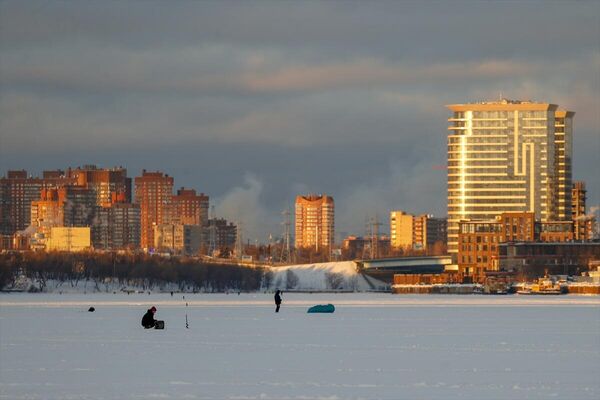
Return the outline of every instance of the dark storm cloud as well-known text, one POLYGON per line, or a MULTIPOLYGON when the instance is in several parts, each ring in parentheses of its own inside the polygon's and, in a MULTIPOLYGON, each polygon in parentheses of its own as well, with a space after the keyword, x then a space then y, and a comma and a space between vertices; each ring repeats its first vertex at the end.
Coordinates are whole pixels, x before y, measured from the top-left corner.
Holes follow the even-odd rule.
POLYGON ((434 166, 445 163, 447 104, 505 97, 550 101, 576 111, 574 178, 587 180, 591 203, 600 203, 600 181, 591 171, 600 163, 600 47, 600 10, 597 2, 294 2, 122 2, 1 2, 0 11, 0 167, 38 170, 94 162, 102 165, 125 164, 133 175, 143 168, 164 170, 176 177, 176 184, 195 187, 215 197, 219 212, 232 219, 244 219, 248 238, 279 232, 279 212, 292 202, 298 192, 325 192, 335 195, 339 231, 361 233, 365 217, 377 213, 384 221, 390 208, 445 214, 445 174, 434 166))

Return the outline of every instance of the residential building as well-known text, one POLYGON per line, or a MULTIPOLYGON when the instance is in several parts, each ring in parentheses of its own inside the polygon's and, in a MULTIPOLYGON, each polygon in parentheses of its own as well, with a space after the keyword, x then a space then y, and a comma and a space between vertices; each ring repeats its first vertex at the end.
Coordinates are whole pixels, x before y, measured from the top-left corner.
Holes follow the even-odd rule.
POLYGON ((154 245, 154 226, 163 224, 167 220, 168 210, 172 196, 174 179, 168 175, 158 172, 150 172, 143 170, 142 175, 135 178, 135 202, 140 206, 140 225, 141 233, 140 246, 145 249, 151 249, 154 245))
POLYGON ((585 182, 581 181, 573 182, 572 191, 572 206, 571 206, 574 235, 574 240, 592 240, 593 228, 595 221, 595 216, 587 214, 586 202, 587 192, 585 182))
POLYGON ((35 227, 40 228, 58 226, 67 226, 80 227, 91 226, 95 218, 96 206, 96 196, 93 190, 77 186, 65 186, 58 188, 41 189, 39 199, 32 201, 30 207, 30 224, 35 227))
POLYGON ((187 189, 183 187, 177 191, 177 194, 172 196, 169 211, 169 222, 187 225, 199 225, 203 226, 208 224, 209 197, 202 193, 198 195, 194 189, 187 189))
POLYGON ((540 230, 538 225, 536 225, 535 215, 531 212, 517 212, 513 213, 503 213, 498 217, 496 218, 502 227, 499 242, 530 241, 535 241, 539 236, 540 230))
POLYGON ((562 242, 571 241, 573 237, 572 230, 572 223, 568 221, 551 221, 541 222, 534 219, 534 213, 524 212, 517 213, 504 213, 491 220, 479 220, 461 221, 459 225, 458 272, 465 275, 477 277, 483 277, 487 271, 499 271, 499 244, 517 242, 562 242))
POLYGON ((113 194, 120 194, 124 196, 127 203, 131 203, 131 178, 127 177, 127 171, 124 167, 106 168, 99 168, 94 165, 87 165, 74 169, 69 168, 67 171, 67 177, 74 179, 76 185, 93 190, 96 196, 96 201, 97 205, 105 207, 111 204, 113 194))
POLYGON ((559 110, 555 104, 510 100, 465 104, 454 104, 446 106, 454 113, 449 119, 448 152, 448 251, 455 255, 458 251, 459 222, 466 220, 489 220, 504 212, 533 212, 535 220, 546 221, 567 218, 571 194, 569 190, 563 190, 571 179, 572 123, 574 112, 559 110))
POLYGON ((221 218, 212 218, 208 220, 208 225, 203 228, 203 233, 202 246, 206 247, 208 255, 214 255, 215 252, 222 254, 233 251, 237 240, 237 226, 221 218))
POLYGON ((317 195, 312 194, 305 196, 297 196, 295 202, 295 246, 298 248, 313 248, 317 250, 331 249, 333 244, 335 227, 334 218, 334 199, 326 195, 317 195))
POLYGON ((159 252, 179 252, 183 247, 183 238, 184 234, 183 229, 183 225, 179 224, 161 224, 157 225, 154 225, 154 243, 152 247, 159 252))
POLYGON ((426 250, 432 248, 437 243, 446 244, 447 236, 447 219, 443 218, 436 218, 430 214, 423 214, 418 216, 415 216, 413 224, 413 248, 426 250))
POLYGON ((397 211, 390 211, 390 242, 392 247, 397 248, 412 248, 413 244, 413 230, 414 216, 398 209, 397 211))
POLYGON ((447 235, 447 220, 444 218, 436 218, 430 214, 424 214, 416 216, 412 215, 400 210, 390 211, 390 234, 391 246, 395 248, 407 248, 419 250, 426 250, 432 248, 435 243, 446 243, 447 235))
POLYGON ((477 277, 482 277, 486 271, 498 271, 498 247, 499 243, 518 241, 532 241, 538 239, 540 227, 536 223, 534 213, 523 212, 521 213, 503 213, 492 220, 485 221, 481 220, 461 221, 459 225, 459 242, 458 257, 459 273, 477 277))
POLYGON ((64 209, 63 213, 64 217, 64 226, 79 227, 90 227, 94 223, 96 208, 96 204, 97 198, 96 193, 93 189, 80 186, 66 186, 58 189, 59 193, 58 197, 63 200, 63 205, 64 209))
POLYGON ((464 275, 475 276, 483 276, 486 270, 498 270, 498 263, 497 259, 498 249, 498 245, 501 241, 503 230, 503 224, 498 220, 489 220, 487 221, 461 221, 459 225, 459 237, 458 260, 459 273, 464 275))
POLYGON ((573 241, 574 237, 573 226, 573 221, 548 221, 539 223, 540 226, 539 231, 539 240, 543 242, 569 242, 573 241))
POLYGON ((110 206, 106 207, 98 206, 94 223, 92 227, 92 243, 95 250, 132 250, 140 247, 140 208, 138 204, 122 202, 113 202, 110 206))
POLYGON ((167 252, 179 255, 198 255, 202 246, 203 232, 203 227, 199 225, 167 224, 155 225, 154 241, 155 239, 154 247, 156 251, 167 252))
POLYGON ((64 226, 64 191, 60 191, 59 189, 42 189, 39 200, 31 201, 31 210, 30 214, 31 218, 30 225, 36 228, 38 232, 48 236, 52 227, 57 227, 64 226))
POLYGON ((572 136, 574 112, 562 110, 558 109, 555 113, 554 134, 554 161, 555 168, 554 172, 555 180, 555 190, 554 195, 556 199, 556 212, 553 218, 558 221, 564 221, 571 220, 572 214, 572 204, 571 200, 572 192, 572 164, 573 142, 572 136))
POLYGON ((61 187, 66 185, 73 184, 73 180, 65 177, 64 171, 44 171, 42 178, 34 177, 29 176, 25 170, 14 171, 10 170, 5 177, 0 178, 0 234, 12 235, 18 231, 23 230, 29 226, 31 219, 31 202, 39 200, 42 189, 61 187))

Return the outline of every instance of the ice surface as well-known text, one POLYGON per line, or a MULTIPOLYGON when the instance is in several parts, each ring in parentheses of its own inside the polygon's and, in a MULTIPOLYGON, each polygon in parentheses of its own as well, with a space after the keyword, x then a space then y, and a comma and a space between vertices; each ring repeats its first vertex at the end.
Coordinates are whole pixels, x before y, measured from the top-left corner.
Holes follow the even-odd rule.
POLYGON ((284 293, 282 311, 275 315, 272 294, 186 294, 184 301, 181 294, 116 294, 0 294, 0 398, 9 399, 433 399, 600 399, 600 298, 568 296, 544 297, 492 296, 398 296, 383 294, 314 294, 284 293), (166 321, 166 330, 144 330, 139 323, 149 305, 157 305, 157 318, 166 321), (335 314, 305 314, 309 305, 330 303, 336 306, 335 314), (186 311, 191 329, 184 329, 186 311), (86 311, 91 305, 97 309, 93 314, 86 311))

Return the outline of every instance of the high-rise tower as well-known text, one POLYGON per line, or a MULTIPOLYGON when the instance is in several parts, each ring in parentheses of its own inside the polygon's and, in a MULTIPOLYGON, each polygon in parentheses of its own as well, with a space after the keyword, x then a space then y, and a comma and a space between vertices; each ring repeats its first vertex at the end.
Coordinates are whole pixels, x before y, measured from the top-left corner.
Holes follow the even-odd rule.
POLYGON ((454 104, 447 106, 453 113, 449 119, 448 152, 448 252, 457 253, 459 220, 492 219, 504 212, 533 212, 536 220, 546 221, 560 218, 569 219, 570 191, 566 185, 571 179, 571 145, 573 112, 558 110, 558 105, 525 101, 502 100, 495 102, 487 102, 468 104, 454 104))
POLYGON ((570 220, 572 215, 572 199, 572 129, 574 112, 561 110, 557 110, 555 114, 555 133, 554 137, 555 163, 555 171, 554 175, 556 180, 555 199, 556 197, 556 211, 555 218, 558 220, 570 220))
POLYGON ((167 217, 168 209, 171 200, 174 181, 173 177, 171 177, 160 172, 148 172, 144 169, 141 176, 135 178, 135 201, 140 205, 140 221, 141 235, 140 246, 145 249, 154 247, 154 225, 159 225, 163 223, 167 217))
POLYGON ((295 203, 295 246, 298 248, 305 248, 312 247, 317 250, 321 250, 325 249, 330 250, 333 244, 334 232, 335 227, 334 222, 334 201, 332 197, 325 195, 310 195, 306 196, 297 196, 295 203))

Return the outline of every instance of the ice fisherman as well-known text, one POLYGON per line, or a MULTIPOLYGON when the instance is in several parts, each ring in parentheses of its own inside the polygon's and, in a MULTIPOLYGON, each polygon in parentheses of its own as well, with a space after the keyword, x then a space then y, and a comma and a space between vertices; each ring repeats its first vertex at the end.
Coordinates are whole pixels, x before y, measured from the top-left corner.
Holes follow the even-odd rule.
POLYGON ((153 306, 152 308, 148 309, 146 313, 144 315, 141 322, 142 326, 146 329, 150 329, 155 327, 157 321, 154 319, 154 315, 157 311, 156 307, 153 306))
POLYGON ((281 290, 277 290, 274 297, 275 302, 276 306, 276 310, 275 311, 276 313, 279 312, 280 307, 282 302, 281 294, 281 290))

